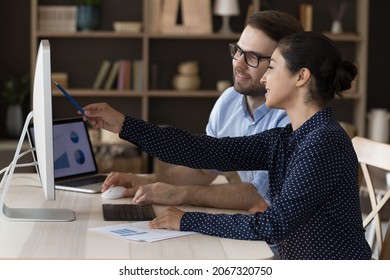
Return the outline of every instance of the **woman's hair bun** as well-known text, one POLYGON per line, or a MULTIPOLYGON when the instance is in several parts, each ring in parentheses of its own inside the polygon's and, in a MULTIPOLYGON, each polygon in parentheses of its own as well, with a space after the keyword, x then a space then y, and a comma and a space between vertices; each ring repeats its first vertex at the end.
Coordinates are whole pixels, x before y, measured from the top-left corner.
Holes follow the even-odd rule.
POLYGON ((334 81, 334 84, 335 92, 338 93, 342 91, 350 89, 352 81, 354 80, 357 74, 357 69, 356 65, 348 61, 342 61, 338 65, 334 81))

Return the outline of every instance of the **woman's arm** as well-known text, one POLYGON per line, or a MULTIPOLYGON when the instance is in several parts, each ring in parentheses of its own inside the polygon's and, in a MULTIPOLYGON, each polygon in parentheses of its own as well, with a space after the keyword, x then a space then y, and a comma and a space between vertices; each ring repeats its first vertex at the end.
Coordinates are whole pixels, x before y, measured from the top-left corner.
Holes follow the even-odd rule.
POLYGON ((160 127, 142 120, 134 117, 126 116, 120 133, 120 137, 137 145, 142 150, 153 156, 157 157, 161 160, 170 163, 187 166, 192 168, 215 169, 222 171, 247 170, 266 170, 268 167, 268 155, 270 150, 269 143, 274 143, 276 140, 277 133, 265 132, 253 136, 216 138, 203 135, 193 135, 183 130, 172 127, 160 127))

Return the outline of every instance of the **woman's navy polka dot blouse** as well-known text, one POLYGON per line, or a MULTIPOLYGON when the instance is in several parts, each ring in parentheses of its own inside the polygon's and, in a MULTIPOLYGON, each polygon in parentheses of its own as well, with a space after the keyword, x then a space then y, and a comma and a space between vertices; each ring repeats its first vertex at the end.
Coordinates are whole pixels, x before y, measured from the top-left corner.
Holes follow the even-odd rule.
POLYGON ((242 170, 268 170, 270 185, 272 204, 264 213, 230 215, 189 212, 185 213, 181 221, 181 231, 195 231, 206 234, 235 239, 264 240, 277 245, 282 259, 371 259, 371 250, 365 239, 359 200, 358 173, 358 161, 349 137, 333 117, 331 109, 327 108, 320 111, 294 132, 290 124, 283 128, 275 128, 252 136, 215 138, 204 135, 193 135, 182 130, 171 127, 160 127, 133 117, 127 116, 123 125, 120 137, 136 144, 144 151, 167 162, 196 168, 215 169, 223 171, 242 170))

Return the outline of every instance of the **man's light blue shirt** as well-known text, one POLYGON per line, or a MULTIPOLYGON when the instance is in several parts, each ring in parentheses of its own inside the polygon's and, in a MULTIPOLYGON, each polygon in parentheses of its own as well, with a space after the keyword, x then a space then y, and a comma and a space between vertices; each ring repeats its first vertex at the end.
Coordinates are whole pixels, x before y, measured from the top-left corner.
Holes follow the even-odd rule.
MULTIPOLYGON (((245 96, 235 91, 233 87, 226 89, 216 102, 210 115, 206 130, 207 134, 214 137, 237 136, 246 136, 261 132, 261 131, 277 127, 283 127, 290 122, 285 111, 276 109, 270 109, 264 104, 257 108, 254 112, 254 118, 253 120, 248 110, 245 96)), ((250 182, 255 186, 259 194, 270 204, 270 194, 268 182, 268 172, 264 171, 237 171, 240 177, 242 182, 250 182)))

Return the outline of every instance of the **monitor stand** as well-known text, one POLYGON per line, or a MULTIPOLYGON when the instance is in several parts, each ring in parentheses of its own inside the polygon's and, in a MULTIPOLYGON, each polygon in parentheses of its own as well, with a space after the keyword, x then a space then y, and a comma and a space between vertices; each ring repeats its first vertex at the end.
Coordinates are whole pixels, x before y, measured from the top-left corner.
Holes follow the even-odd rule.
POLYGON ((75 216, 74 211, 70 209, 54 208, 12 208, 7 206, 5 202, 6 198, 11 182, 15 170, 16 164, 21 154, 21 149, 24 141, 26 137, 28 126, 30 122, 33 117, 33 112, 30 112, 27 117, 19 140, 17 148, 15 152, 14 158, 11 164, 7 169, 2 179, 2 183, 5 179, 5 184, 0 202, 1 210, 1 215, 10 221, 25 222, 64 222, 71 221, 75 220, 75 216))

